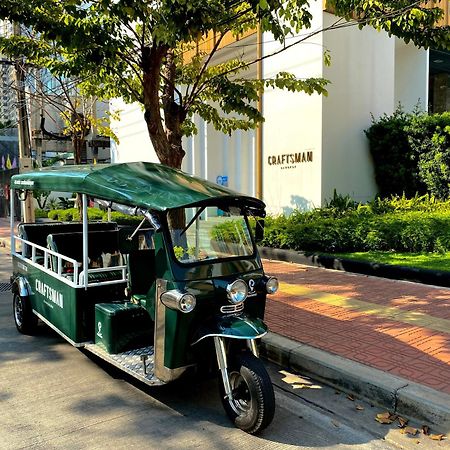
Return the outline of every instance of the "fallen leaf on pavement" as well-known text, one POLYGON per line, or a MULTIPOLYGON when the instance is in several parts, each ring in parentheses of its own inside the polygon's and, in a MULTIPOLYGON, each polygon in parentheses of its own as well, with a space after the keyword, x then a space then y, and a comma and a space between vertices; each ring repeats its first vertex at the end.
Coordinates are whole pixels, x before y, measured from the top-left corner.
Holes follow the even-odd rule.
POLYGON ((445 439, 446 437, 446 435, 442 434, 431 434, 429 435, 430 439, 440 441, 445 439))
POLYGON ((361 405, 356 405, 356 410, 360 411, 364 410, 364 407, 361 405))
POLYGON ((387 412, 380 413, 376 415, 375 420, 380 423, 383 424, 391 424, 396 418, 396 416, 392 415, 390 412, 386 411, 387 412))
POLYGON ((383 424, 392 424, 393 422, 394 421, 389 418, 380 418, 376 417, 375 420, 380 423, 383 424))
POLYGON ((353 396, 350 394, 346 396, 346 398, 351 401, 354 401, 355 400, 353 396))
POLYGON ((282 379, 282 381, 288 384, 290 384, 293 389, 321 389, 321 386, 313 384, 308 377, 300 377, 300 376, 283 370, 278 372, 285 376, 282 379))
POLYGON ((336 427, 340 427, 340 423, 334 420, 331 420, 331 423, 336 427))
POLYGON ((408 423, 408 419, 406 419, 404 418, 399 416, 397 420, 398 420, 399 425, 397 426, 400 428, 404 428, 408 423))
POLYGON ((415 436, 417 434, 418 430, 416 428, 410 427, 407 426, 401 430, 400 430, 402 434, 406 434, 411 436, 415 436))

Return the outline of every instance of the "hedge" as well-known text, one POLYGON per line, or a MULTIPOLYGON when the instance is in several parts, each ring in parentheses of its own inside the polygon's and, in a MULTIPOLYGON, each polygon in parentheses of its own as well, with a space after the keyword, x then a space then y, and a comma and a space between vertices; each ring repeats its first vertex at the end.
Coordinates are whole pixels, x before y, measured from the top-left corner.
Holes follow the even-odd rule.
POLYGON ((372 117, 372 124, 365 132, 369 142, 370 151, 374 162, 375 176, 380 195, 384 197, 393 194, 401 195, 403 192, 407 195, 422 194, 427 192, 445 200, 450 197, 450 112, 445 112, 441 114, 429 114, 418 111, 407 113, 399 106, 392 115, 384 115, 376 120, 372 117))
MULTIPOLYGON (((47 212, 39 210, 39 217, 48 217, 49 219, 66 222, 79 221, 80 219, 79 213, 77 208, 71 208, 69 209, 61 209, 51 210, 47 212), (45 216, 44 213, 48 213, 45 216)), ((111 214, 111 219, 112 221, 122 225, 130 225, 139 224, 143 217, 141 216, 132 216, 113 211, 111 214)), ((99 208, 88 208, 88 221, 108 221, 108 216, 107 211, 100 210, 99 208)))
POLYGON ((377 200, 366 205, 359 205, 345 210, 328 207, 304 213, 298 211, 287 218, 283 216, 266 218, 264 239, 260 244, 269 247, 291 249, 303 251, 340 252, 373 251, 432 252, 441 252, 450 251, 450 202, 440 202, 433 197, 426 196, 409 199, 398 197, 387 200, 377 200))

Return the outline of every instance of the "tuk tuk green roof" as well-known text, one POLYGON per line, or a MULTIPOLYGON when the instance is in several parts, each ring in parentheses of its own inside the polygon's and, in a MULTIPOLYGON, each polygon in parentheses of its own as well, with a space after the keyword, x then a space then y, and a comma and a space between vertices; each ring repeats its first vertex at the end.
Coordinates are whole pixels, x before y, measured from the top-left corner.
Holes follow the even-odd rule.
POLYGON ((262 211, 265 206, 261 200, 237 193, 227 188, 163 165, 146 162, 87 165, 77 165, 58 167, 49 167, 13 176, 11 180, 11 188, 16 189, 75 192, 89 195, 93 197, 127 205, 140 207, 150 210, 163 211, 174 208, 226 202, 228 204, 244 204, 251 209, 262 211))

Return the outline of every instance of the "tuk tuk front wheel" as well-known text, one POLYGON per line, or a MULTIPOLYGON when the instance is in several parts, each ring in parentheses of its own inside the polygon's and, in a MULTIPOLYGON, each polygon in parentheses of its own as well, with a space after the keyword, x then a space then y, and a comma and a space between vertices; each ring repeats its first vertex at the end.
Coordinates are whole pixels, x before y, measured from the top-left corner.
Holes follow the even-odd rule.
POLYGON ((13 298, 13 313, 16 327, 19 332, 23 334, 31 335, 35 333, 38 321, 37 317, 32 311, 30 303, 26 298, 22 297, 16 293, 13 298))
POLYGON ((230 364, 229 371, 229 379, 233 397, 231 401, 225 394, 223 383, 220 383, 220 391, 222 403, 227 414, 237 427, 248 433, 253 434, 260 432, 270 424, 274 416, 275 408, 275 400, 273 388, 270 378, 262 362, 251 353, 244 353, 235 357, 235 362, 230 364))

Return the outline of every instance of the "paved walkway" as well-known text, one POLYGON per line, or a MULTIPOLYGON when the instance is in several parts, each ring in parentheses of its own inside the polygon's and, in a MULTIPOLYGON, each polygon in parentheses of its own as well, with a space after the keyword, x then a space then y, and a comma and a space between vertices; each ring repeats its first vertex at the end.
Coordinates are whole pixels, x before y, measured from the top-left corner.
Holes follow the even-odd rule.
POLYGON ((266 273, 277 276, 281 282, 279 293, 268 300, 266 314, 266 320, 272 331, 292 339, 432 388, 450 395, 450 289, 354 274, 282 262, 264 261, 266 273))
MULTIPOLYGON (((294 340, 430 387, 450 395, 450 289, 433 287, 409 282, 390 280, 294 264, 264 260, 266 273, 277 276, 281 282, 279 293, 268 299, 266 321, 272 331, 294 340)), ((9 222, 0 218, 0 253, 9 252, 9 222)))

